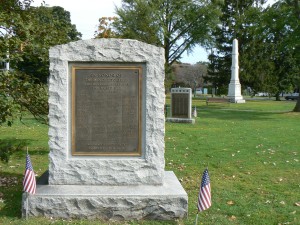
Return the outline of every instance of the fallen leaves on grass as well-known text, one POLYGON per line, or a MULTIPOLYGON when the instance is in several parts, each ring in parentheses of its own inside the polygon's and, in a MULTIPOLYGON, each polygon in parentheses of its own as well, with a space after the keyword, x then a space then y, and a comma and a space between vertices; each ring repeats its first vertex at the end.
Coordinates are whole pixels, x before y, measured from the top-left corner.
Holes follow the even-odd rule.
POLYGON ((18 181, 17 177, 0 177, 0 187, 2 187, 15 186, 18 182, 18 181))
POLYGON ((235 204, 234 201, 231 200, 226 202, 228 203, 226 204, 230 205, 234 205, 235 204))
POLYGON ((232 215, 233 216, 229 217, 229 220, 233 221, 236 220, 236 216, 232 215))
POLYGON ((183 171, 186 167, 184 164, 180 164, 182 165, 179 165, 177 169, 180 169, 178 170, 183 171))
POLYGON ((268 149, 270 155, 271 153, 272 155, 275 154, 276 151, 271 149, 268 149))
POLYGON ((300 202, 296 202, 295 205, 296 206, 300 206, 300 202))

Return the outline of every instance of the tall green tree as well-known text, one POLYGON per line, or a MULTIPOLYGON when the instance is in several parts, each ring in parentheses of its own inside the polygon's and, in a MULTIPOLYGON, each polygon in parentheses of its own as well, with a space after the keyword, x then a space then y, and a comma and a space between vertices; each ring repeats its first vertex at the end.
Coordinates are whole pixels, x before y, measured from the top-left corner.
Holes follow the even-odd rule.
POLYGON ((76 30, 76 26, 71 23, 70 14, 69 12, 58 6, 50 7, 46 7, 43 6, 39 7, 31 7, 28 13, 30 13, 33 17, 33 23, 32 27, 31 40, 26 42, 22 42, 22 47, 23 55, 22 60, 19 60, 14 64, 12 66, 25 73, 37 79, 43 83, 46 83, 49 75, 49 54, 48 52, 50 47, 59 44, 64 44, 73 41, 79 40, 81 37, 81 33, 76 30))
MULTIPOLYGON (((0 6, 0 61, 5 63, 14 62, 18 61, 22 59, 22 53, 20 49, 21 44, 26 40, 30 40, 30 34, 31 16, 26 12, 30 9, 30 5, 32 1, 2 0, 0 6), (17 32, 22 29, 22 35, 18 37, 17 32)), ((10 93, 11 77, 9 76, 10 72, 8 71, 0 70, 0 125, 7 122, 10 126, 14 114, 17 111, 16 108, 21 108, 14 105, 14 99, 10 95, 10 93)))
POLYGON ((222 83, 225 91, 230 78, 231 54, 231 43, 233 38, 239 39, 240 78, 242 85, 249 86, 256 91, 265 91, 276 95, 276 99, 279 100, 281 91, 288 91, 291 87, 295 83, 299 74, 299 23, 296 6, 293 11, 294 1, 284 0, 279 1, 275 4, 265 9, 261 7, 260 3, 256 1, 243 1, 249 3, 243 6, 242 2, 227 0, 223 9, 223 16, 221 17, 222 25, 216 32, 216 39, 215 52, 217 53, 210 56, 211 62, 209 69, 209 78, 212 83, 222 83), (239 7, 245 7, 244 10, 239 10, 239 7))
POLYGON ((279 96, 282 91, 286 90, 293 82, 295 76, 299 76, 300 71, 299 68, 300 60, 299 56, 300 46, 300 26, 299 21, 295 15, 293 11, 292 6, 286 1, 279 1, 273 5, 265 11, 265 23, 266 25, 263 30, 264 34, 264 42, 268 44, 269 48, 269 58, 274 64, 274 70, 272 71, 272 75, 276 81, 274 87, 275 89, 276 99, 279 100, 279 96))
POLYGON ((266 1, 247 0, 243 1, 229 0, 225 0, 222 8, 222 15, 220 18, 221 23, 213 33, 215 43, 212 47, 212 52, 209 56, 210 64, 208 70, 208 76, 206 77, 206 81, 210 82, 219 89, 219 94, 227 94, 227 90, 231 75, 231 65, 232 59, 231 55, 232 51, 232 45, 233 39, 237 39, 239 43, 239 56, 240 76, 241 84, 248 87, 251 83, 247 71, 243 68, 245 63, 244 56, 247 50, 251 49, 250 45, 251 37, 251 28, 256 25, 259 15, 262 10, 262 4, 266 1))
MULTIPOLYGON (((116 9, 118 19, 113 25, 116 33, 122 38, 136 39, 147 43, 162 47, 165 49, 165 56, 167 81, 171 81, 171 76, 168 77, 171 73, 170 65, 181 58, 182 54, 186 51, 191 51, 197 44, 206 45, 211 41, 211 37, 212 31, 215 27, 218 21, 219 9, 217 1, 197 0, 198 1, 190 0, 122 0, 122 6, 116 9)), ((168 86, 172 83, 170 82, 165 86, 168 86)))
POLYGON ((70 14, 59 7, 50 8, 42 7, 30 7, 32 0, 2 0, 0 6, 0 62, 10 62, 11 70, 0 70, 0 125, 7 122, 10 126, 14 117, 20 117, 24 111, 30 112, 38 119, 47 123, 48 106, 47 99, 47 88, 44 83, 46 82, 48 75, 49 60, 48 53, 49 48, 54 45, 66 43, 72 40, 76 40, 81 37, 73 25, 70 24, 70 14))

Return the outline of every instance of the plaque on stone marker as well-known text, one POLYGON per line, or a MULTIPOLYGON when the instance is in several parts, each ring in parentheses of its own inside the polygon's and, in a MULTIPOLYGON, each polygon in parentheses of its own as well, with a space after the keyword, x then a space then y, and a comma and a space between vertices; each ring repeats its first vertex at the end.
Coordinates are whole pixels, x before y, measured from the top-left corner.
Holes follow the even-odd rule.
POLYGON ((172 93, 172 117, 185 118, 189 118, 189 93, 172 93))
POLYGON ((99 66, 72 66, 72 155, 96 155, 119 156, 141 156, 141 107, 142 67, 138 67, 130 66, 126 67, 118 66, 109 67, 99 66))

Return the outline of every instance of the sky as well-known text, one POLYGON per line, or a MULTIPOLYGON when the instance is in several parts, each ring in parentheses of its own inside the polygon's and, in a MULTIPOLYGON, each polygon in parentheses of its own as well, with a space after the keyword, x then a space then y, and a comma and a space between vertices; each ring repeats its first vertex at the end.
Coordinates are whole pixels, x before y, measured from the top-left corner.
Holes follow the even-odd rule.
MULTIPOLYGON (((45 4, 49 6, 62 6, 65 10, 70 12, 71 16, 71 22, 76 25, 77 30, 82 33, 82 39, 84 40, 93 38, 94 34, 97 29, 99 18, 103 17, 107 17, 116 16, 115 12, 115 6, 121 7, 121 0, 86 0, 82 1, 78 0, 44 0, 45 4)), ((204 49, 198 46, 193 50, 193 52, 188 55, 185 52, 180 62, 194 64, 200 61, 208 61, 207 57, 208 53, 204 49)), ((42 4, 43 0, 34 0, 33 6, 39 6, 42 4)), ((275 0, 268 0, 268 4, 272 4, 275 0)))

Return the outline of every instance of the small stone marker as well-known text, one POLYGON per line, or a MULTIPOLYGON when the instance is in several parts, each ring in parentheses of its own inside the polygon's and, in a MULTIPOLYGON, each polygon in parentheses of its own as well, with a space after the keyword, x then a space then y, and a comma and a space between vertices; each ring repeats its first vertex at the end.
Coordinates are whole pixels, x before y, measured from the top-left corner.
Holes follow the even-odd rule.
POLYGON ((167 118, 167 122, 186 123, 195 123, 195 119, 192 119, 192 89, 190 88, 172 88, 171 91, 171 117, 167 118))
POLYGON ((26 197, 23 193, 22 211, 24 217, 26 209, 29 216, 42 216, 56 218, 78 218, 116 220, 143 220, 147 219, 172 220, 187 217, 188 201, 187 194, 172 171, 165 171, 164 148, 165 121, 164 110, 165 101, 164 84, 164 49, 133 40, 117 39, 92 39, 51 47, 50 52, 49 108, 49 175, 45 177, 44 184, 40 179, 35 195, 29 195, 27 208, 26 197))

